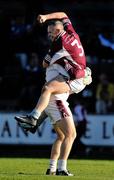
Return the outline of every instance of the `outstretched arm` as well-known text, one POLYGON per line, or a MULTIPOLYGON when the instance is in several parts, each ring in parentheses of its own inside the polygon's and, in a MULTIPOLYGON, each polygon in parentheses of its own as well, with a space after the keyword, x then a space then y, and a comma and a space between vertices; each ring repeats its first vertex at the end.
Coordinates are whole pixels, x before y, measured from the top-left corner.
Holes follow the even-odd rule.
POLYGON ((66 13, 62 12, 54 12, 56 13, 52 13, 43 15, 38 15, 37 19, 39 23, 43 23, 47 20, 57 19, 61 19, 65 17, 67 17, 66 13))

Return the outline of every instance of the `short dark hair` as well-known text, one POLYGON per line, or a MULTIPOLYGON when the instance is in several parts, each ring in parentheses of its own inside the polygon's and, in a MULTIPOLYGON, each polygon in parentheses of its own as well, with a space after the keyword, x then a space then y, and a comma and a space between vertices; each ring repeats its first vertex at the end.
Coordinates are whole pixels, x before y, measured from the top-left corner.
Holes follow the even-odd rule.
POLYGON ((52 26, 50 25, 54 26, 58 24, 62 24, 63 25, 62 21, 58 19, 53 19, 55 20, 51 20, 48 22, 48 26, 52 26))

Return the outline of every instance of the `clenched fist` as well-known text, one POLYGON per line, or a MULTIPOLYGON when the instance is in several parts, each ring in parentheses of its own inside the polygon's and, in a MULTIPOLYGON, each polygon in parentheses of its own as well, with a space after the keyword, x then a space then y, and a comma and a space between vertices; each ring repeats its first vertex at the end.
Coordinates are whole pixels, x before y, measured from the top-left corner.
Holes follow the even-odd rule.
POLYGON ((39 23, 44 23, 46 20, 46 16, 44 15, 38 15, 37 19, 39 23))

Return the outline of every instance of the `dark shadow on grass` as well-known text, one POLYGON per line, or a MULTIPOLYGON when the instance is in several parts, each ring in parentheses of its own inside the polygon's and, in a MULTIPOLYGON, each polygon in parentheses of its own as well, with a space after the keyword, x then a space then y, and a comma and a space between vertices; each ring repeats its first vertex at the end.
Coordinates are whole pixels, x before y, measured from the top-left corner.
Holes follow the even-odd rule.
POLYGON ((0 173, 0 175, 6 175, 11 176, 18 175, 31 176, 35 176, 44 175, 46 174, 34 173, 26 173, 22 172, 14 173, 8 173, 2 172, 4 173, 0 173))

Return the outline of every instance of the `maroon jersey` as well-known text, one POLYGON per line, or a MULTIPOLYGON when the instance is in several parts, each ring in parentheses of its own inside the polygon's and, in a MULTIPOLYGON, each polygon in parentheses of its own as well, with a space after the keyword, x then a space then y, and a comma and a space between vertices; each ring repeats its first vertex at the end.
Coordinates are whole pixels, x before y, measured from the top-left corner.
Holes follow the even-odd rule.
POLYGON ((85 73, 84 69, 86 68, 86 60, 84 51, 78 35, 75 31, 72 25, 70 20, 69 19, 65 17, 62 21, 64 26, 65 31, 64 31, 60 34, 58 36, 54 41, 52 44, 48 54, 45 57, 45 61, 50 64, 56 63, 61 65, 67 71, 70 76, 70 79, 76 79, 84 77, 85 73))

